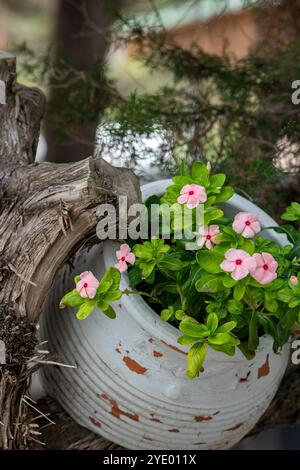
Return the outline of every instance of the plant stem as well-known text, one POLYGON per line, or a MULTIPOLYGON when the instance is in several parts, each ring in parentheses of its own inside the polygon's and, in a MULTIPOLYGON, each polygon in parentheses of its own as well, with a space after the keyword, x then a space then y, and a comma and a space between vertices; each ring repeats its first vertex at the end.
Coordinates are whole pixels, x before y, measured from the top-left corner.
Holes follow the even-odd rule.
POLYGON ((155 302, 160 304, 163 305, 159 298, 150 294, 146 292, 140 291, 130 291, 127 289, 126 288, 123 292, 123 294, 130 295, 136 295, 145 296, 150 298, 155 302))

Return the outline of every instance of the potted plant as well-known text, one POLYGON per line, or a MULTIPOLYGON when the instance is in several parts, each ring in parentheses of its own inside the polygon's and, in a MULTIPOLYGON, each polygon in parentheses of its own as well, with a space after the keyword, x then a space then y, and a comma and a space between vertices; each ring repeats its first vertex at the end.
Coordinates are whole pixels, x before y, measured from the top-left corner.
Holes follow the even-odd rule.
MULTIPOLYGON (((278 226, 266 213, 244 198, 233 193, 233 188, 224 185, 225 175, 212 173, 202 162, 195 162, 190 173, 183 164, 176 178, 148 184, 141 189, 148 212, 155 203, 176 209, 171 215, 169 228, 165 227, 161 217, 155 233, 146 240, 126 240, 122 243, 106 241, 101 249, 96 247, 78 258, 74 268, 65 268, 57 278, 54 298, 47 304, 51 314, 44 316, 42 332, 52 348, 70 364, 75 363, 78 369, 61 369, 47 368, 44 374, 46 387, 77 421, 115 442, 132 449, 210 449, 229 448, 238 441, 251 429, 268 406, 276 391, 286 368, 289 356, 289 339, 292 329, 299 321, 300 290, 299 257, 300 235, 292 225, 278 226), (53 309, 62 293, 61 307, 77 314, 66 315, 53 309), (176 222, 180 221, 190 239, 177 237, 176 222), (191 216, 185 227, 184 210, 191 216), (73 282, 72 275, 76 274, 74 287, 67 293, 73 282), (201 223, 196 219, 202 213, 201 223)), ((283 215, 283 219, 293 221, 300 219, 300 205, 293 203, 283 215)))

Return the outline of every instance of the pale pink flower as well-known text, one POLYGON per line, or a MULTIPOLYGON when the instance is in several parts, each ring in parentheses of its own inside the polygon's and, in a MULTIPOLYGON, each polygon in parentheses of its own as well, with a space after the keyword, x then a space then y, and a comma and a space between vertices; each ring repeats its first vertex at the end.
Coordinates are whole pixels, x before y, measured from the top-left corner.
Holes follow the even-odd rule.
POLYGON ((96 291, 99 285, 99 281, 96 278, 91 271, 86 271, 80 274, 80 279, 76 284, 76 289, 82 298, 89 298, 93 299, 96 295, 96 291))
POLYGON ((121 273, 126 271, 128 268, 127 263, 133 265, 135 261, 135 256, 131 251, 130 247, 126 244, 122 244, 120 247, 120 250, 116 251, 116 256, 119 261, 115 266, 115 268, 119 270, 121 273))
POLYGON ((291 284, 295 286, 298 285, 298 278, 294 275, 293 274, 290 278, 290 280, 291 284))
POLYGON ((225 254, 225 260, 221 263, 220 267, 225 271, 231 273, 231 277, 237 281, 245 278, 248 274, 253 272, 256 268, 256 262, 252 255, 251 257, 246 251, 239 249, 232 249, 234 248, 228 250, 225 254))
POLYGON ((251 238, 261 231, 261 225, 258 217, 256 214, 249 212, 240 212, 234 216, 234 220, 232 226, 235 231, 239 234, 242 234, 246 238, 251 238))
POLYGON ((206 248, 209 250, 213 248, 213 244, 218 244, 219 242, 216 238, 220 233, 220 231, 218 225, 213 225, 209 226, 205 226, 200 228, 198 232, 193 232, 196 237, 196 243, 200 248, 204 246, 205 243, 206 248))
POLYGON ((268 253, 260 253, 262 254, 256 253, 252 256, 255 260, 257 265, 255 271, 250 274, 255 280, 261 284, 267 284, 271 282, 277 278, 276 269, 277 271, 278 264, 272 255, 268 253))
POLYGON ((177 202, 180 204, 186 204, 189 209, 192 209, 196 207, 201 203, 204 203, 207 199, 205 188, 202 186, 194 184, 190 184, 192 185, 186 185, 182 188, 180 192, 180 196, 178 197, 177 202))

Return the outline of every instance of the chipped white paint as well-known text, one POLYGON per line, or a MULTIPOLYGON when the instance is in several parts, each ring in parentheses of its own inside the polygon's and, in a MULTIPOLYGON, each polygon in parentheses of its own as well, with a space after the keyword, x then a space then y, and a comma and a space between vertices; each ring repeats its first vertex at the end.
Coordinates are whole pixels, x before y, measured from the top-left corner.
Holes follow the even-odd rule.
POLYGON ((0 103, 1 105, 5 105, 6 103, 6 86, 4 81, 0 80, 0 103))
MULTIPOLYGON (((79 365, 76 370, 48 366, 44 368, 44 381, 47 391, 56 398, 71 416, 82 425, 125 447, 133 449, 224 449, 233 446, 252 428, 268 406, 276 391, 287 365, 290 348, 287 344, 279 355, 273 354, 271 337, 262 337, 255 360, 247 361, 239 351, 233 358, 209 349, 204 371, 196 380, 187 380, 185 376, 186 348, 177 344, 179 330, 164 322, 139 296, 126 296, 114 305, 117 312, 117 319, 112 321, 96 310, 86 321, 80 322, 68 311, 58 311, 58 303, 64 293, 72 288, 74 275, 89 268, 100 278, 107 266, 115 265, 115 243, 105 242, 103 254, 98 246, 78 258, 75 271, 68 267, 60 272, 41 321, 41 337, 49 341, 48 348, 59 355, 61 362, 79 365)), ((235 195, 225 207, 226 213, 231 215, 240 210, 254 211, 258 213, 264 227, 274 225, 274 221, 262 211, 242 197, 235 195)), ((160 194, 171 181, 162 181, 143 186, 144 199, 152 194, 160 194)), ((265 234, 281 243, 286 243, 286 239, 279 234, 265 234)), ((128 280, 125 274, 122 280, 122 288, 128 287, 128 280)))

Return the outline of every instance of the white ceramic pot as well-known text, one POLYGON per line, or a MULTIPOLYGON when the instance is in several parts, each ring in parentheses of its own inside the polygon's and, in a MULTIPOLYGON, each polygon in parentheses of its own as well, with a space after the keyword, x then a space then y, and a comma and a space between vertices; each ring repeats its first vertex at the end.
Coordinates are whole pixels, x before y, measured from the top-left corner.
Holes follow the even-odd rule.
MULTIPOLYGON (((76 269, 65 268, 58 274, 55 285, 41 321, 41 336, 49 341, 49 350, 59 355, 62 362, 77 366, 76 370, 49 366, 44 369, 44 385, 49 394, 55 397, 65 409, 77 422, 112 441, 130 449, 226 449, 238 442, 255 424, 268 406, 276 391, 286 368, 289 356, 289 345, 285 346, 280 354, 273 354, 271 337, 262 336, 256 358, 248 362, 239 351, 234 358, 209 349, 205 365, 205 371, 198 379, 188 380, 185 374, 187 348, 177 344, 179 330, 163 321, 139 296, 126 296, 114 304, 118 318, 111 320, 97 310, 85 321, 79 322, 71 311, 60 311, 57 307, 62 296, 73 287, 73 276, 85 270, 92 270, 97 277, 101 277, 106 268, 116 263, 115 252, 117 243, 105 242, 103 250, 98 246, 77 258, 76 269)), ((274 221, 259 208, 240 196, 234 195, 230 201, 224 205, 225 213, 231 215, 241 210, 257 212, 263 226, 275 225, 274 221)), ((153 194, 160 195, 169 184, 170 179, 145 185, 142 189, 144 199, 153 194)), ((286 243, 286 238, 272 232, 264 234, 282 244, 286 243)), ((122 288, 129 287, 126 273, 122 278, 122 288)))

